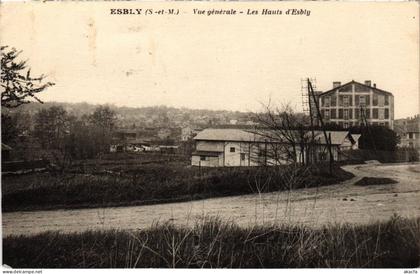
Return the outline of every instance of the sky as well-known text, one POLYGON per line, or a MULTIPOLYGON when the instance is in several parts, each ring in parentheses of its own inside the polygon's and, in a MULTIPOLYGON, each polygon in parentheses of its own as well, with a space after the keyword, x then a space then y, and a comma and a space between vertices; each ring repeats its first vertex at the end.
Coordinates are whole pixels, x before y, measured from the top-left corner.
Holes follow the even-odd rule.
POLYGON ((316 89, 324 91, 331 89, 333 81, 347 82, 353 80, 361 82, 371 80, 379 88, 392 92, 395 97, 395 118, 401 118, 419 114, 419 78, 420 74, 419 37, 419 4, 415 2, 373 2, 369 3, 351 2, 262 2, 258 3, 218 2, 118 2, 86 2, 17 2, 3 2, 0 6, 0 43, 22 50, 21 57, 30 63, 33 75, 44 74, 56 85, 43 92, 39 97, 45 101, 104 103, 134 107, 161 105, 201 109, 257 111, 270 100, 275 104, 289 103, 299 111, 302 105, 301 92, 301 79, 309 77, 316 78, 316 89), (264 8, 286 10, 292 8, 311 10, 310 16, 273 15, 267 16, 226 15, 210 16, 193 14, 193 8, 206 9, 215 9, 260 10, 264 8), (149 16, 127 15, 110 15, 110 8, 175 8, 181 10, 179 15, 157 15, 149 16))

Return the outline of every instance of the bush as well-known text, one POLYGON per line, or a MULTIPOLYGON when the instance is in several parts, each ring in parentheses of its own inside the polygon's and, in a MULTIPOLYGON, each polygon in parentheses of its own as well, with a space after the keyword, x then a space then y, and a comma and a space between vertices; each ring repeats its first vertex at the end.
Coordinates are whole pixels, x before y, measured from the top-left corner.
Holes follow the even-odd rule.
POLYGON ((369 160, 377 160, 383 163, 389 163, 406 162, 419 161, 419 156, 417 150, 410 148, 400 148, 394 151, 366 150, 361 149, 359 150, 354 150, 347 152, 349 160, 359 163, 369 160))
POLYGON ((363 178, 355 183, 355 185, 362 186, 377 185, 396 184, 399 182, 389 178, 368 177, 363 177, 363 178))
POLYGON ((385 126, 373 125, 368 126, 370 127, 353 127, 349 129, 352 134, 361 134, 359 141, 359 148, 364 149, 371 150, 394 151, 397 149, 397 145, 400 141, 399 137, 396 132, 389 128, 385 126))

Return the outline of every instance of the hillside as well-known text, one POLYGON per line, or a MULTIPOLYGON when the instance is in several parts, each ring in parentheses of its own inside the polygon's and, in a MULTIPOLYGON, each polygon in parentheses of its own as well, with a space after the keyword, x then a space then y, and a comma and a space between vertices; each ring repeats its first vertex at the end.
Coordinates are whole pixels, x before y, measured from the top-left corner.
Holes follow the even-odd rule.
MULTIPOLYGON (((215 125, 234 123, 246 124, 247 122, 252 121, 253 113, 227 111, 221 110, 192 109, 186 108, 178 108, 163 106, 140 107, 136 108, 132 107, 120 107, 113 105, 107 105, 116 112, 119 122, 119 127, 151 127, 162 126, 175 127, 186 126, 215 125)), ((15 109, 2 109, 2 112, 7 112, 12 114, 17 112, 29 114, 31 117, 40 110, 54 106, 62 106, 68 113, 78 117, 91 114, 99 105, 86 103, 85 102, 79 103, 45 102, 44 104, 36 103, 27 104, 15 109)))

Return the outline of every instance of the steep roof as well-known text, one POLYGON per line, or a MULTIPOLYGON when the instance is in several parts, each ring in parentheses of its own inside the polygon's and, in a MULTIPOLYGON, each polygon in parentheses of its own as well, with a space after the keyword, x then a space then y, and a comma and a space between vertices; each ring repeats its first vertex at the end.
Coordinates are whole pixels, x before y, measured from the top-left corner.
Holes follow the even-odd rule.
POLYGON ((321 93, 319 96, 322 96, 330 93, 337 90, 338 89, 343 88, 343 87, 354 83, 371 89, 376 91, 384 93, 388 95, 392 96, 394 95, 390 92, 380 89, 377 88, 372 86, 366 85, 362 83, 353 80, 345 84, 339 86, 327 91, 321 93))
POLYGON ((359 142, 358 141, 361 136, 361 134, 351 134, 352 137, 355 142, 359 142))
MULTIPOLYGON (((194 140, 213 141, 220 141, 243 142, 272 142, 276 143, 281 142, 281 135, 278 131, 272 130, 256 130, 230 129, 207 128, 197 134, 197 136, 193 138, 194 140)), ((349 131, 327 131, 328 137, 331 133, 331 143, 334 145, 341 145, 349 134, 349 131)), ((315 135, 315 139, 321 144, 326 144, 324 135, 322 131, 314 131, 315 135)), ((307 133, 310 137, 311 131, 307 131, 306 135, 307 133)), ((293 133, 298 134, 298 131, 290 131, 293 133)))
MULTIPOLYGON (((326 131, 327 135, 327 136, 331 136, 331 144, 336 145, 341 145, 349 134, 351 134, 347 131, 326 131)), ((318 142, 322 144, 326 144, 325 137, 323 133, 323 131, 315 131, 315 138, 318 142)), ((307 134, 311 134, 310 132, 307 134)))

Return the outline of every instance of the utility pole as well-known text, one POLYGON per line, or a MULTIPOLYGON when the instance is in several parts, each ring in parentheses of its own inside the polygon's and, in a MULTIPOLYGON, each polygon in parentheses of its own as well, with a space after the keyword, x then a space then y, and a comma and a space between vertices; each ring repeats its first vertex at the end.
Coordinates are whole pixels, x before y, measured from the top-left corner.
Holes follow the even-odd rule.
POLYGON ((307 79, 308 85, 308 91, 312 97, 317 113, 317 117, 319 120, 324 136, 327 146, 329 153, 329 171, 331 175, 332 173, 332 168, 334 159, 331 147, 331 141, 326 132, 321 114, 319 108, 319 104, 318 100, 315 95, 314 92, 312 85, 309 79, 310 78, 307 79))
POLYGON ((366 128, 370 138, 370 141, 373 147, 373 149, 376 155, 376 147, 374 139, 369 126, 366 115, 362 106, 360 108, 360 112, 362 119, 363 123, 361 124, 364 125, 366 128))
POLYGON ((315 142, 314 125, 314 111, 313 109, 310 91, 308 86, 308 82, 317 80, 315 79, 310 80, 308 77, 307 79, 301 79, 302 102, 303 111, 305 112, 309 111, 310 122, 311 136, 311 141, 309 144, 307 159, 307 164, 309 164, 315 159, 314 156, 314 146, 315 142))
MULTIPOLYGON (((309 106, 310 118, 311 136, 311 140, 309 148, 309 157, 307 158, 311 159, 308 161, 312 162, 312 160, 314 157, 314 147, 315 137, 314 128, 313 117, 313 113, 310 97, 311 99, 309 88, 308 88, 309 106)), ((315 104, 318 104, 316 103, 318 102, 314 101, 315 104)), ((309 79, 308 82, 309 83, 310 83, 309 79)))

